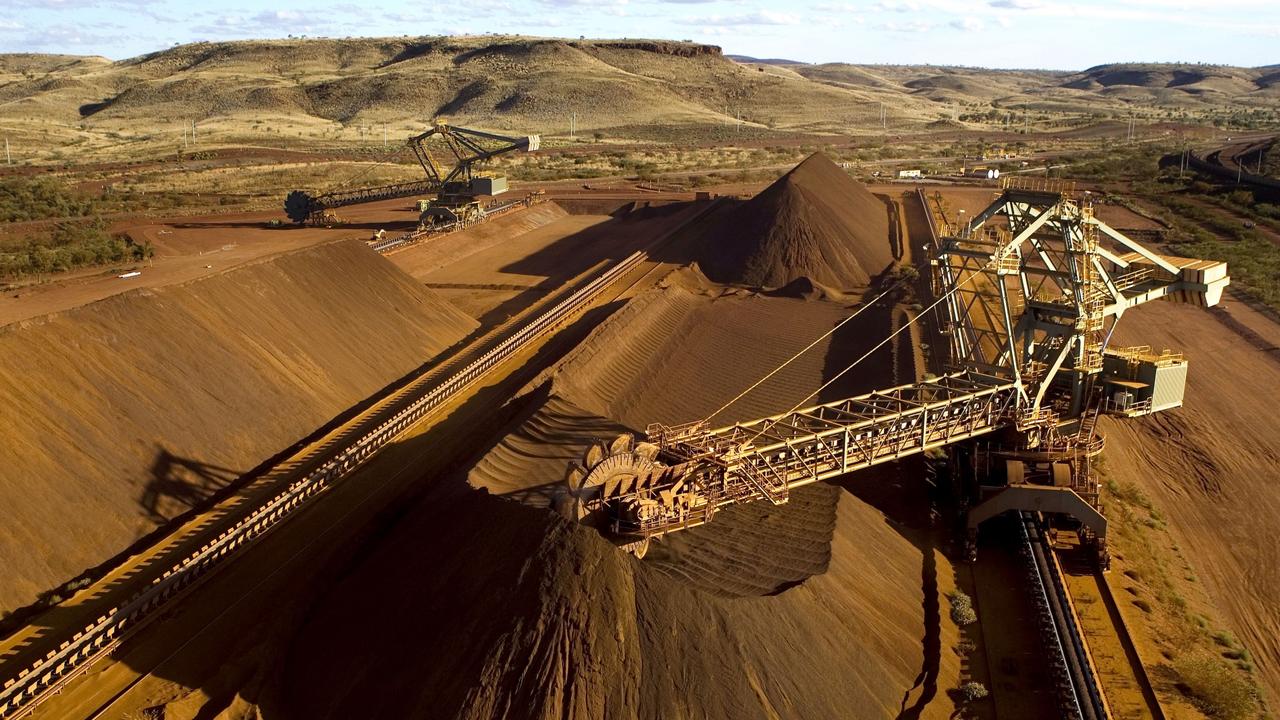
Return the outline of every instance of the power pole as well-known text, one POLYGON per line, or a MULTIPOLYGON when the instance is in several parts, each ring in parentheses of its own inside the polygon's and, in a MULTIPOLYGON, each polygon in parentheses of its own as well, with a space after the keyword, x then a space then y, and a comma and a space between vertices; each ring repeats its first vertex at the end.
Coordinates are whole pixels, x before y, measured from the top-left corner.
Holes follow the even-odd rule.
POLYGON ((880 117, 882 124, 882 130, 887 130, 887 123, 884 103, 882 101, 880 104, 880 117))
POLYGON ((571 134, 570 139, 572 140, 576 139, 576 111, 571 113, 571 134))
POLYGON ((191 128, 191 143, 194 145, 196 141, 196 125, 193 119, 190 124, 191 128))
POLYGON ((8 138, 6 136, 5 141, 5 146, 6 164, 12 165, 12 161, 10 153, 10 147, 8 138))
POLYGON ((384 151, 388 149, 387 127, 385 123, 383 125, 384 134, 383 132, 384 138, 384 151))

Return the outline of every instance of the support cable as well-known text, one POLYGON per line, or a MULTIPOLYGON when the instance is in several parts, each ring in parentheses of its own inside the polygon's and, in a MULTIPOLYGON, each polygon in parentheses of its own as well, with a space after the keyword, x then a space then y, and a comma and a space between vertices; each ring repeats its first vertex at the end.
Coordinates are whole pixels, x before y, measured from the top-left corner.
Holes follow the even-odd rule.
POLYGON ((842 320, 825 333, 814 340, 810 344, 793 355, 705 418, 700 422, 707 423, 721 413, 809 351, 858 316, 865 310, 873 306, 880 300, 899 287, 903 281, 899 281, 870 301, 863 304, 852 314, 842 320))
MULTIPOLYGON (((802 399, 782 416, 790 415, 795 412, 811 399, 820 393, 886 344, 899 334, 910 327, 920 318, 926 315, 953 294, 982 274, 980 271, 974 270, 967 279, 953 287, 897 330, 892 333, 849 365, 834 376, 820 387, 802 399)), ((757 432, 746 442, 752 442, 779 421, 775 420, 771 422, 763 422, 757 432)))

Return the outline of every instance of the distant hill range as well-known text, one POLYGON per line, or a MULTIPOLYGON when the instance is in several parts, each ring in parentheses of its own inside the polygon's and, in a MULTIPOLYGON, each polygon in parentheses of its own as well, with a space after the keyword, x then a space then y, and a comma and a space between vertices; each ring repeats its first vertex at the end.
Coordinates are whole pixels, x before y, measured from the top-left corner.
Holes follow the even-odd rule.
POLYGON ((1280 69, 1189 65, 1105 65, 1077 73, 901 65, 811 64, 725 55, 713 45, 653 40, 571 40, 488 36, 366 39, 320 39, 194 43, 115 62, 97 56, 0 54, 0 120, 90 124, 94 129, 135 128, 141 125, 230 118, 261 124, 299 123, 323 126, 426 121, 435 118, 492 128, 559 130, 574 121, 579 130, 615 129, 621 134, 639 127, 723 124, 732 120, 781 129, 817 131, 879 126, 880 103, 900 130, 963 119, 976 107, 1015 111, 1128 113, 1131 109, 1189 111, 1217 106, 1241 109, 1280 107, 1280 69))
POLYGON ((724 56, 735 62, 747 64, 789 65, 805 65, 809 63, 787 59, 775 58, 756 58, 749 56, 732 54, 724 56))

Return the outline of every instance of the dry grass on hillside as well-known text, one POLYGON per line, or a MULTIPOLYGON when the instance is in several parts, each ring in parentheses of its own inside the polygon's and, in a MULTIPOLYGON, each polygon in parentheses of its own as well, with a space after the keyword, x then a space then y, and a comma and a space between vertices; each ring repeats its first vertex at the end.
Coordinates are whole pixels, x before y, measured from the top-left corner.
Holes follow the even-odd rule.
POLYGON ((0 55, 0 127, 20 143, 22 159, 63 160, 171 152, 192 121, 205 141, 266 144, 272 147, 378 144, 384 124, 394 139, 420 129, 435 118, 500 130, 568 135, 572 121, 581 134, 603 130, 611 137, 650 137, 654 128, 690 128, 665 135, 669 141, 738 121, 756 132, 871 132, 879 129, 881 106, 895 132, 915 132, 943 122, 975 130, 1002 124, 1007 113, 1031 113, 1027 120, 1043 128, 1071 119, 1138 116, 1185 120, 1232 117, 1253 122, 1275 117, 1280 87, 1266 70, 1189 66, 1105 66, 1074 74, 1037 71, 998 71, 951 67, 745 64, 728 60, 715 46, 659 41, 596 41, 487 36, 249 41, 189 44, 118 62, 70 56, 0 55))

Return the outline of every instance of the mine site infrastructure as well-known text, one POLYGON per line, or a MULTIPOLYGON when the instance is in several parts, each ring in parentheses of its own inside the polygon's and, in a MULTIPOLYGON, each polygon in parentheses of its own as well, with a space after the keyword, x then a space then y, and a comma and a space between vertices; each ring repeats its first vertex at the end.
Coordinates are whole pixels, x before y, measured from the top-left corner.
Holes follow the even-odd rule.
MULTIPOLYGON (((1280 180, 1260 174, 1262 161, 1265 154, 1272 150, 1277 141, 1275 135, 1247 138, 1238 138, 1231 144, 1201 152, 1188 151, 1177 159, 1192 169, 1216 178, 1219 181, 1252 188, 1259 197, 1280 199, 1280 180)), ((1174 162, 1171 156, 1162 162, 1174 162)))
MULTIPOLYGON (((500 366, 550 336, 601 300, 625 294, 665 266, 642 249, 612 264, 597 265, 546 300, 489 333, 436 370, 410 380, 386 398, 335 432, 341 442, 327 443, 325 456, 305 463, 311 469, 264 502, 251 509, 172 566, 158 571, 141 589, 117 605, 104 609, 98 619, 68 637, 45 638, 53 647, 43 657, 4 680, 0 692, 0 719, 28 717, 43 702, 112 654, 127 639, 139 633, 175 603, 190 595, 199 585, 341 481, 408 430, 464 394, 500 366)), ((650 251, 666 242, 680 228, 674 228, 651 242, 650 251)), ((698 220, 702 213, 694 213, 684 224, 698 220)), ((293 458, 280 463, 282 467, 294 465, 293 458)))
MULTIPOLYGON (((434 198, 419 203, 421 230, 440 225, 455 226, 483 218, 486 213, 508 208, 510 204, 486 208, 481 206, 479 197, 499 195, 508 189, 505 177, 484 176, 476 172, 478 166, 502 154, 518 151, 534 152, 540 148, 540 136, 510 137, 482 131, 437 123, 433 128, 407 139, 407 145, 413 152, 426 176, 424 180, 383 186, 340 190, 315 195, 303 190, 294 190, 285 198, 284 211, 294 223, 323 225, 339 222, 336 208, 377 201, 427 195, 434 198), (431 150, 432 144, 444 144, 454 158, 451 166, 444 165, 431 150)), ((373 164, 365 172, 371 172, 379 164, 373 164)))
POLYGON ((650 539, 710 521, 721 507, 756 501, 786 503, 789 489, 981 436, 998 438, 974 447, 986 466, 999 461, 1007 482, 977 487, 968 515, 969 555, 973 557, 978 524, 1009 510, 1046 511, 1074 516, 1102 566, 1107 566, 1106 521, 1100 510, 1098 483, 1088 464, 1103 448, 1095 424, 1100 412, 1136 416, 1180 405, 1187 364, 1180 356, 1107 347, 1116 323, 1128 309, 1161 298, 1208 307, 1216 304, 1229 281, 1224 263, 1158 255, 1094 217, 1090 196, 1065 190, 1027 189, 1011 181, 997 200, 963 227, 946 227, 936 243, 933 265, 936 300, 926 312, 944 304, 952 371, 942 376, 721 428, 712 428, 707 419, 684 425, 651 424, 642 443, 627 434, 593 448, 567 471, 564 509, 572 518, 596 526, 642 556, 650 539))
MULTIPOLYGON (((639 558, 667 534, 712 522, 718 511, 751 502, 787 503, 792 489, 941 448, 950 450, 949 491, 958 500, 965 557, 976 561, 979 526, 997 516, 1017 512, 1028 581, 1051 656, 1063 716, 1090 720, 1111 716, 1050 542, 1050 526, 1073 529, 1102 570, 1109 564, 1104 500, 1091 462, 1104 448, 1097 424, 1100 415, 1142 416, 1181 405, 1188 363, 1175 352, 1111 347, 1112 334, 1126 310, 1159 298, 1206 307, 1216 305, 1230 280, 1222 262, 1161 256, 1095 217, 1091 195, 1064 183, 1005 178, 998 198, 967 222, 951 222, 916 191, 929 222, 929 305, 786 412, 717 428, 713 419, 729 405, 692 424, 651 423, 642 439, 627 433, 592 444, 579 462, 570 463, 553 504, 562 515, 592 528, 639 558), (940 371, 913 382, 812 406, 811 399, 923 317, 937 318, 948 349, 933 361, 940 371)), ((265 501, 243 511, 170 567, 145 569, 144 584, 72 635, 41 640, 48 653, 5 680, 0 692, 0 720, 25 717, 255 544, 415 425, 463 394, 504 363, 545 339, 622 286, 625 292, 663 265, 641 250, 605 268, 599 266, 539 304, 481 338, 437 370, 411 379, 344 426, 340 438, 265 501)), ((513 138, 440 124, 408 141, 428 177, 424 181, 319 194, 296 190, 285 199, 285 212, 295 223, 337 223, 336 207, 425 194, 418 230, 395 238, 376 237, 369 245, 381 254, 536 201, 535 195, 482 207, 480 198, 506 192, 505 179, 475 176, 474 167, 502 153, 538 149, 538 137, 513 138), (448 170, 429 152, 428 140, 444 141, 456 160, 448 170)), ((892 286, 837 324, 828 335, 895 290, 892 286)), ((650 242, 650 251, 671 237, 673 230, 650 242)))
POLYGON ((1181 356, 1148 348, 1112 349, 1108 343, 1119 319, 1129 309, 1160 298, 1207 307, 1216 305, 1229 281, 1225 263, 1160 256, 1094 217, 1090 196, 1061 183, 1006 181, 999 197, 968 223, 942 225, 930 249, 934 300, 917 319, 941 306, 950 343, 949 372, 937 377, 725 427, 713 428, 708 419, 681 425, 651 424, 641 441, 628 434, 597 443, 568 468, 559 508, 564 515, 595 528, 638 556, 666 534, 710 522, 720 509, 751 502, 785 503, 794 488, 949 445, 969 463, 952 474, 953 489, 966 511, 963 525, 967 558, 976 560, 978 526, 1011 510, 1021 513, 1038 602, 1063 680, 1059 689, 1064 715, 1074 718, 1109 717, 1058 568, 1040 528, 1048 517, 1068 519, 1103 570, 1108 566, 1107 527, 1098 480, 1089 463, 1104 447, 1096 426, 1100 413, 1136 417, 1181 405, 1187 367, 1181 356))

